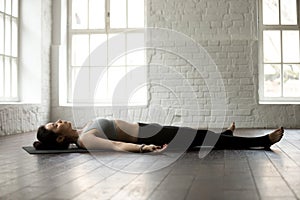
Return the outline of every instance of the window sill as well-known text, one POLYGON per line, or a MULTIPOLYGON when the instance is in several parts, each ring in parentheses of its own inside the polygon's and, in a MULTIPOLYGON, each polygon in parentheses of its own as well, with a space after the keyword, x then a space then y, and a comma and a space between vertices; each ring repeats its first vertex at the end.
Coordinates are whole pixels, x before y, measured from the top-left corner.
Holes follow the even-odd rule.
POLYGON ((299 105, 300 103, 300 101, 271 101, 267 100, 269 101, 264 100, 260 100, 259 103, 259 104, 266 105, 270 104, 271 105, 299 105))
POLYGON ((34 102, 0 102, 0 105, 40 105, 40 103, 34 102))
POLYGON ((110 103, 94 103, 96 104, 90 103, 76 103, 76 105, 75 105, 72 103, 60 103, 59 106, 62 107, 74 107, 72 106, 81 107, 105 107, 103 108, 108 107, 122 107, 139 108, 145 108, 149 105, 146 104, 134 105, 127 105, 121 104, 113 105, 110 103))

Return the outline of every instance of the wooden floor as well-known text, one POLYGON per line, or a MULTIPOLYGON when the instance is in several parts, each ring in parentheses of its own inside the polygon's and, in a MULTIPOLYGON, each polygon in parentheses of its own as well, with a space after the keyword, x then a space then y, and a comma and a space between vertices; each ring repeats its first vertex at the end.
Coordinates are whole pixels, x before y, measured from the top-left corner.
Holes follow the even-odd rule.
MULTIPOLYGON (((77 153, 45 155, 30 155, 21 148, 22 146, 31 145, 35 137, 34 133, 0 137, 0 199, 52 199, 81 199, 85 200, 98 199, 133 199, 137 200, 144 199, 198 199, 247 199, 251 200, 260 199, 283 199, 287 200, 300 199, 300 130, 286 130, 284 138, 281 142, 272 147, 272 151, 258 150, 214 150, 202 159, 198 151, 191 151, 183 154, 177 158, 175 154, 161 155, 156 156, 127 153, 106 152, 88 153, 77 153)), ((237 130, 236 135, 248 135, 254 132, 257 136, 269 131, 267 130, 237 130)))

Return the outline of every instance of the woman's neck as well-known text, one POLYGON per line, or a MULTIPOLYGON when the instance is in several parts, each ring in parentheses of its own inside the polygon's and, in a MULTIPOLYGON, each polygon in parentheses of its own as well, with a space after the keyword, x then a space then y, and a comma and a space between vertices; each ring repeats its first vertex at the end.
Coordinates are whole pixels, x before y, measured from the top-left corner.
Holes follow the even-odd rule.
POLYGON ((84 130, 80 129, 75 130, 77 131, 77 136, 75 144, 76 144, 78 148, 85 148, 80 139, 80 135, 84 132, 82 131, 84 130))
POLYGON ((79 137, 79 134, 78 130, 72 130, 73 134, 72 132, 71 137, 70 135, 68 139, 70 140, 70 142, 75 143, 76 143, 79 137))

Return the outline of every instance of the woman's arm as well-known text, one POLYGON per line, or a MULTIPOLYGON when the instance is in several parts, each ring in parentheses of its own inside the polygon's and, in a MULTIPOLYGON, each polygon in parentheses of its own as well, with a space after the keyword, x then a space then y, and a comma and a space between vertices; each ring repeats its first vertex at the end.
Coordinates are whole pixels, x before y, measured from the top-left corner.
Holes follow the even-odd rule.
POLYGON ((142 145, 130 143, 116 141, 112 141, 107 139, 105 139, 98 137, 93 134, 86 134, 80 139, 79 144, 83 147, 87 149, 105 149, 117 151, 123 151, 139 153, 140 152, 159 152, 165 149, 166 145, 162 147, 161 146, 151 145, 142 145))

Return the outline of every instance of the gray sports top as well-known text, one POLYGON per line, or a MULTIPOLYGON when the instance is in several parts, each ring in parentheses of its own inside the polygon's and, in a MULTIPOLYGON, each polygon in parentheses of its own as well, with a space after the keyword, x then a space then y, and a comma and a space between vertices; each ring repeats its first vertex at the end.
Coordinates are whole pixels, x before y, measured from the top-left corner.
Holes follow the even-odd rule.
POLYGON ((114 120, 110 120, 101 118, 94 119, 90 126, 84 128, 83 130, 83 134, 84 133, 93 129, 97 129, 98 131, 102 132, 106 135, 107 139, 113 140, 117 140, 117 133, 115 124, 114 120))

